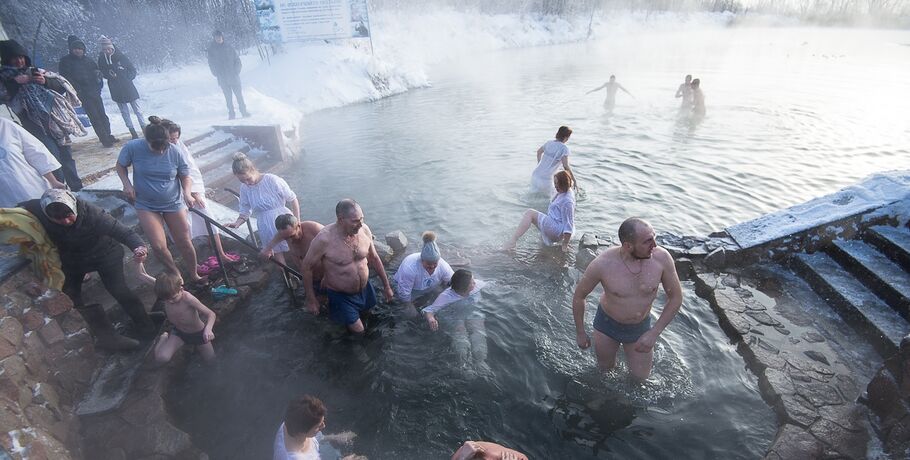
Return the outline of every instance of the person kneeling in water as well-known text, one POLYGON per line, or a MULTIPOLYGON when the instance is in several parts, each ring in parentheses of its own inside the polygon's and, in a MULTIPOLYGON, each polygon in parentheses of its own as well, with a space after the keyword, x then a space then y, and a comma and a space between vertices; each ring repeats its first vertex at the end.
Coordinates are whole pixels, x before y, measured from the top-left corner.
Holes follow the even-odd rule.
POLYGON ((449 264, 441 258, 438 246, 436 242, 436 234, 431 231, 423 232, 422 239, 424 243, 421 252, 408 255, 401 263, 394 277, 396 294, 404 304, 404 314, 410 317, 418 316, 415 307, 427 305, 439 295, 448 285, 454 272, 449 264))
POLYGON ((451 286, 439 295, 433 304, 423 309, 424 314, 431 330, 437 331, 439 327, 436 315, 440 314, 449 327, 454 343, 455 349, 460 358, 462 363, 468 363, 471 354, 476 364, 485 364, 487 349, 484 315, 477 308, 476 304, 480 297, 480 290, 485 286, 484 282, 473 278, 472 272, 464 269, 460 269, 454 272, 451 281, 451 286))

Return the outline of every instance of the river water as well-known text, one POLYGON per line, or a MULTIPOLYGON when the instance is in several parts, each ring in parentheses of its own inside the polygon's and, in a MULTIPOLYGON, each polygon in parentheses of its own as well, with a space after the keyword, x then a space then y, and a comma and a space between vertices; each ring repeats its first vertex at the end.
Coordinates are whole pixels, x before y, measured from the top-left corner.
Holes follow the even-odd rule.
MULTIPOLYGON (((445 459, 465 439, 485 438, 522 450, 535 459, 640 458, 761 458, 777 430, 774 414, 760 396, 756 380, 718 326, 714 314, 686 282, 683 309, 658 342, 654 375, 641 387, 626 383, 624 368, 604 376, 595 371, 593 355, 576 348, 570 302, 578 274, 571 259, 540 247, 533 228, 512 254, 497 252, 528 206, 544 210, 547 204, 526 194, 537 148, 565 123, 576 131, 568 143, 580 187, 575 238, 587 231, 612 236, 621 220, 635 214, 651 221, 657 232, 703 234, 840 188, 878 170, 906 168, 910 141, 910 33, 893 31, 739 28, 708 31, 650 32, 583 43, 478 54, 432 68, 433 86, 379 101, 313 113, 304 122, 305 153, 285 177, 300 197, 303 217, 329 224, 336 200, 350 196, 362 203, 367 223, 378 236, 400 229, 415 243, 424 229, 438 232, 444 257, 468 259, 476 277, 490 282, 480 307, 486 315, 491 373, 468 377, 457 367, 449 338, 380 309, 379 321, 365 341, 351 341, 326 320, 292 309, 278 282, 216 328, 219 365, 214 370, 194 365, 173 385, 170 400, 183 426, 214 459, 267 459, 287 400, 306 392, 320 396, 329 408, 326 432, 353 430, 359 435, 351 449, 375 459, 445 459), (709 113, 700 123, 678 116, 674 92, 687 72, 701 79, 709 113), (613 74, 635 98, 619 93, 613 114, 603 110, 603 93, 584 95, 613 74)), ((593 317, 596 295, 588 303, 588 320, 593 317)))

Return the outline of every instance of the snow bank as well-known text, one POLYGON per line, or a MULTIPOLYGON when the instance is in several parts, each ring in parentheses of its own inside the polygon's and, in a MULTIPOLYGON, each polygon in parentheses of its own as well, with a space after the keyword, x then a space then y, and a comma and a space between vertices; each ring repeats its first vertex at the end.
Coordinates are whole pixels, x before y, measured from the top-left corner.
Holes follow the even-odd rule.
MULTIPOLYGON (((321 109, 374 100, 430 85, 429 67, 440 62, 497 49, 551 45, 589 39, 589 17, 580 17, 569 20, 551 16, 494 15, 446 10, 423 13, 379 10, 372 14, 375 53, 371 55, 368 40, 330 43, 289 44, 283 53, 264 62, 255 49, 248 50, 243 58, 244 68, 241 75, 246 102, 253 117, 247 120, 236 120, 230 123, 280 124, 285 131, 294 129, 306 114, 321 109)), ((161 72, 140 74, 135 83, 141 94, 144 116, 157 115, 173 119, 183 126, 185 136, 189 137, 207 130, 212 124, 228 124, 223 96, 204 61, 161 72)), ((607 39, 641 30, 720 27, 730 24, 731 16, 726 14, 618 13, 595 17, 590 34, 591 39, 607 39)), ((127 132, 115 103, 105 99, 114 132, 127 132)))
POLYGON ((877 210, 875 216, 885 214, 897 218, 903 226, 910 215, 910 171, 891 171, 872 175, 857 184, 845 188, 835 193, 814 199, 804 203, 726 228, 727 231, 742 248, 750 248, 798 232, 873 210, 877 210))

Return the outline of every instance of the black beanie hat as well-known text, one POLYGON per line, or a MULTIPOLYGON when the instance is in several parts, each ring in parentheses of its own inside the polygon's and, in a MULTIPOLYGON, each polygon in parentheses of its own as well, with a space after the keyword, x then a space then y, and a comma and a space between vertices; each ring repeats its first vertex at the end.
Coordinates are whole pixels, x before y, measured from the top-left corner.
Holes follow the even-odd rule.
POLYGON ((70 35, 67 39, 69 48, 71 50, 75 49, 79 49, 86 50, 84 42, 74 35, 70 35))

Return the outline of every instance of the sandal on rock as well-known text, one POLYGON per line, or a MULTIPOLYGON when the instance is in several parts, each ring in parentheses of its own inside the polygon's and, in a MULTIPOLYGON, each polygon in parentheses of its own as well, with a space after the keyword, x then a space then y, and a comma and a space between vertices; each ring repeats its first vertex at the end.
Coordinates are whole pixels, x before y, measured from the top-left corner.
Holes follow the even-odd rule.
POLYGON ((202 264, 197 266, 197 273, 200 277, 204 277, 207 276, 216 271, 216 269, 209 266, 210 265, 204 264, 202 264))
POLYGON ((241 262, 242 259, 240 255, 236 253, 232 252, 228 252, 224 254, 225 263, 230 264, 237 263, 241 262))

